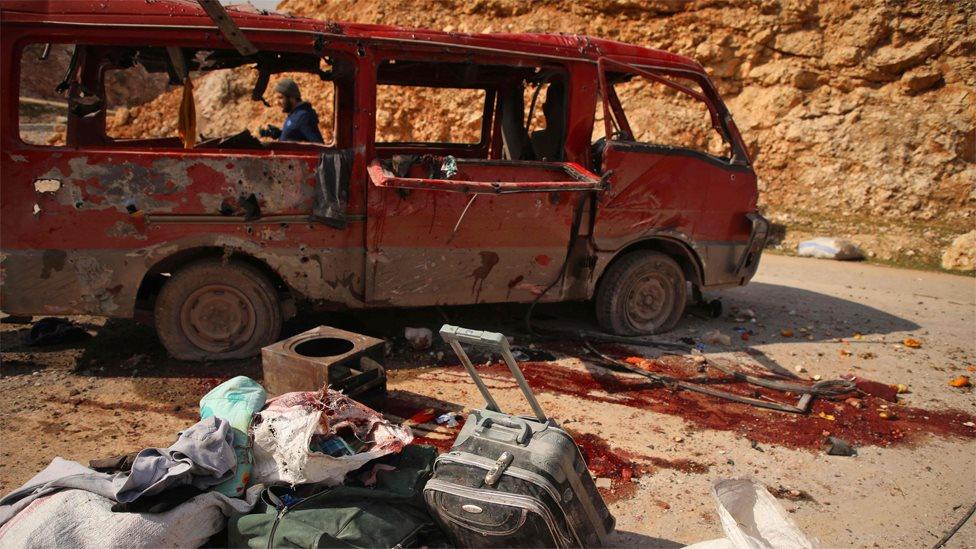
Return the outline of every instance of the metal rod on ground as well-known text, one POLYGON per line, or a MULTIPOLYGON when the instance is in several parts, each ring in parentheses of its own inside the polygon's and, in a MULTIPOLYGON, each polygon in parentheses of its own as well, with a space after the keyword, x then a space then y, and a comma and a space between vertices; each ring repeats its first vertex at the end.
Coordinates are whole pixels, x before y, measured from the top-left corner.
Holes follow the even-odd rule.
POLYGON ((689 382, 661 375, 648 372, 608 356, 593 347, 581 333, 584 346, 589 350, 607 362, 666 385, 676 386, 687 390, 757 407, 792 413, 806 413, 811 398, 807 395, 803 395, 798 404, 802 407, 772 402, 763 401, 705 387, 689 382))
POLYGON ((962 527, 976 512, 976 502, 970 508, 967 514, 950 529, 933 547, 933 549, 939 549, 945 545, 962 527))
POLYGON ((591 341, 599 343, 617 343, 624 344, 636 347, 651 347, 683 352, 686 353, 691 351, 692 347, 684 343, 655 340, 648 339, 642 336, 619 336, 601 333, 575 330, 563 330, 547 328, 546 334, 532 333, 532 336, 544 340, 564 340, 566 336, 576 336, 588 338, 591 341))
POLYGON ((808 386, 803 384, 767 379, 743 373, 709 360, 708 365, 724 373, 751 384, 780 391, 813 394, 819 396, 835 396, 853 392, 856 388, 853 381, 841 379, 820 381, 808 386))

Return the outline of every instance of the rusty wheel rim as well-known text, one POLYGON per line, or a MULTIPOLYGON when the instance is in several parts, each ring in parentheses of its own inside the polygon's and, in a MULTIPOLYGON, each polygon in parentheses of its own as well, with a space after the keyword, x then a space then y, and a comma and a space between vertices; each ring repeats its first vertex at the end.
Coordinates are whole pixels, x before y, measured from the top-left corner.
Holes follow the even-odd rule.
POLYGON ((195 290, 183 303, 180 316, 181 328, 191 342, 200 349, 209 352, 225 352, 238 349, 250 340, 256 328, 256 316, 253 304, 247 296, 237 289, 223 284, 210 284, 195 290))
POLYGON ((662 324, 669 316, 673 305, 674 297, 671 287, 672 282, 665 274, 658 272, 651 272, 641 276, 635 281, 627 295, 625 313, 630 324, 635 327, 645 329, 653 329, 662 324))

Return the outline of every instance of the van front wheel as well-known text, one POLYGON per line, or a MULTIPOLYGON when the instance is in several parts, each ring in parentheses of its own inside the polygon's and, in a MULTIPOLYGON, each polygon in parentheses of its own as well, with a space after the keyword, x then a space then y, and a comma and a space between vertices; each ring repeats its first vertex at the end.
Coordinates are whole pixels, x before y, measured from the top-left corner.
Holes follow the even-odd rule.
POLYGON ((279 336, 282 320, 281 306, 276 291, 266 276, 251 265, 237 261, 205 260, 190 265, 174 273, 164 284, 156 300, 154 315, 157 334, 170 355, 177 359, 198 361, 243 358, 258 354, 261 348, 275 341, 279 336))
POLYGON ((687 286, 683 271, 674 259, 662 253, 644 250, 627 253, 612 264, 602 278, 595 297, 596 318, 604 330, 620 335, 642 335, 662 333, 671 330, 683 315, 687 300, 687 286))

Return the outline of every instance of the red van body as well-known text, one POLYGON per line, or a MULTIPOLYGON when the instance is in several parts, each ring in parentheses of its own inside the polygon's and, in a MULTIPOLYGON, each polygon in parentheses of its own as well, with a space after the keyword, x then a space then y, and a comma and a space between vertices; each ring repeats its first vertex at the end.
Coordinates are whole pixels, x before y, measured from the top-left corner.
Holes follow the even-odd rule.
POLYGON ((259 54, 242 55, 195 2, 140 0, 37 2, 2 0, 0 4, 0 214, 0 308, 10 314, 151 317, 171 354, 190 359, 248 356, 278 337, 279 324, 301 305, 337 309, 594 299, 601 325, 624 335, 668 330, 682 314, 690 287, 700 290, 746 284, 757 268, 769 225, 756 211, 757 180, 741 135, 702 67, 688 57, 586 36, 533 34, 465 34, 323 21, 232 9, 227 12, 259 54), (106 109, 100 106, 106 69, 140 62, 151 72, 178 69, 179 60, 202 72, 204 57, 232 67, 250 63, 266 74, 306 66, 306 60, 330 59, 335 90, 334 142, 329 145, 222 138, 187 147, 179 138, 115 139, 105 136, 106 109), (483 135, 478 144, 376 142, 377 85, 484 89, 483 135), (728 157, 634 140, 613 83, 637 78, 663 83, 702 102, 730 152, 728 157), (27 144, 18 132, 21 60, 27 44, 77 44, 65 85, 68 110, 64 145, 27 144), (522 90, 547 85, 559 124, 550 124, 555 151, 542 156, 522 123, 522 90), (594 124, 604 124, 609 139, 593 140, 594 124))

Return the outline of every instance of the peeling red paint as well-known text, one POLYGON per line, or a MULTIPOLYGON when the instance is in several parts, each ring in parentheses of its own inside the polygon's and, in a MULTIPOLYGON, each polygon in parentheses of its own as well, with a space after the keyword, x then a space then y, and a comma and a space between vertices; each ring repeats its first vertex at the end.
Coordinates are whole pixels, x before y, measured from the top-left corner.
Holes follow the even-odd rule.
MULTIPOLYGON (((105 137, 105 111, 84 118, 70 113, 66 147, 24 145, 17 134, 17 93, 4 94, 0 120, 4 184, 0 190, 0 248, 4 252, 2 298, 6 313, 35 314, 48 311, 128 317, 135 315, 136 293, 153 268, 176 257, 192 257, 202 249, 251 257, 279 276, 291 298, 334 308, 534 301, 546 287, 545 301, 589 299, 603 270, 623 250, 648 238, 664 239, 686 252, 701 286, 744 283, 753 273, 740 267, 753 228, 745 213, 756 211, 756 181, 740 135, 729 117, 718 120, 719 133, 743 152, 734 161, 677 149, 662 150, 619 140, 609 142, 599 163, 592 153, 594 106, 605 107, 607 70, 641 73, 637 66, 654 66, 660 75, 694 79, 709 110, 725 109, 703 67, 691 59, 662 51, 582 36, 551 34, 476 35, 353 24, 336 25, 327 22, 233 10, 240 26, 265 30, 255 44, 262 49, 330 59, 351 69, 337 72, 334 146, 279 142, 236 150, 219 141, 187 150, 170 141, 114 141, 105 137), (565 90, 565 130, 558 160, 507 160, 497 102, 485 100, 481 141, 475 144, 375 142, 376 79, 385 84, 476 87, 497 100, 506 89, 555 66, 565 90), (352 150, 344 229, 323 222, 315 205, 322 197, 315 174, 322 153, 352 150), (409 168, 405 177, 391 177, 384 165, 400 154, 428 159, 409 168), (433 178, 430 169, 453 156, 457 174, 433 178), (58 180, 61 189, 39 196, 32 185, 35 179, 58 180), (254 195, 261 211, 244 219, 239 200, 254 195), (421 68, 400 72, 385 60, 402 59, 421 68), (60 252, 67 261, 55 270, 48 252, 60 252), (462 62, 478 71, 438 70, 462 62), (575 219, 582 219, 579 235, 569 234, 575 219), (564 275, 566 284, 551 285, 564 275)), ((16 67, 21 43, 53 41, 85 43, 94 24, 111 29, 102 45, 89 48, 77 83, 96 95, 104 91, 102 61, 138 44, 233 51, 203 10, 191 3, 82 0, 78 2, 21 2, 0 21, 5 66, 16 67)), ((17 90, 16 69, 0 74, 0 89, 17 90)))

